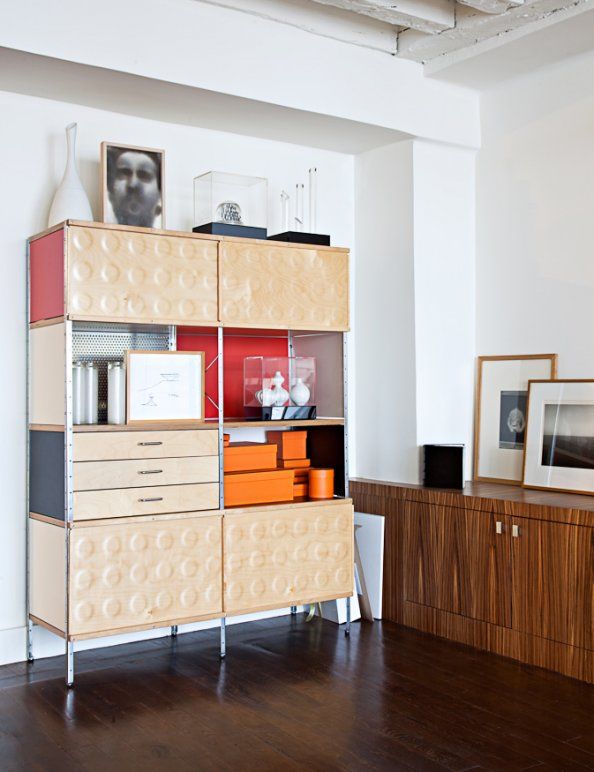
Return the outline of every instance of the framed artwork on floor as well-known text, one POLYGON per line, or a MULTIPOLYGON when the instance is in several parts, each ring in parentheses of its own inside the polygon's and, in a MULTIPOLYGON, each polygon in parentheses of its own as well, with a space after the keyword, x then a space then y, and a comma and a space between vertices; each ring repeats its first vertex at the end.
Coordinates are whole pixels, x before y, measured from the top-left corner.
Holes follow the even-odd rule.
POLYGON ((532 380, 529 386, 529 394, 523 482, 524 487, 590 494, 594 495, 594 380, 532 380))
POLYGON ((523 455, 526 425, 528 386, 530 380, 556 378, 557 354, 537 354, 535 355, 483 356, 478 358, 478 373, 475 423, 474 480, 516 484, 520 485, 522 481, 523 455))
POLYGON ((133 350, 126 352, 126 373, 127 377, 126 420, 128 424, 152 423, 161 421, 171 423, 180 422, 205 421, 205 352, 197 351, 163 351, 133 350))

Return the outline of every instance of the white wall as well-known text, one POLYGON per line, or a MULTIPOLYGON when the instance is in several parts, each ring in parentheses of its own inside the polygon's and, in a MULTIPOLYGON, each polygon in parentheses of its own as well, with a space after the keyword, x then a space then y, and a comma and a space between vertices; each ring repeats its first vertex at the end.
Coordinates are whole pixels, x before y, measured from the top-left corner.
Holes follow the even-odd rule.
MULTIPOLYGON (((100 141, 109 140, 166 149, 166 185, 167 227, 190 231, 193 224, 192 178, 197 174, 212 169, 265 176, 269 179, 269 208, 272 214, 271 232, 280 227, 280 208, 277 204, 280 189, 300 179, 306 182, 307 170, 313 163, 319 170, 319 226, 322 232, 331 232, 334 245, 353 245, 353 192, 354 170, 353 157, 326 151, 157 122, 52 101, 0 92, 0 168, 3 182, 0 188, 2 279, 0 286, 0 325, 4 331, 2 351, 5 372, 1 387, 0 422, 3 437, 0 452, 2 503, 0 521, 0 662, 20 660, 24 657, 25 577, 25 238, 44 229, 53 192, 60 179, 65 159, 64 126, 75 119, 79 123, 78 164, 96 216, 98 216, 98 158, 100 141)), ((62 650, 56 639, 40 632, 41 651, 46 654, 62 650)))
POLYGON ((594 252, 594 55, 588 55, 520 80, 484 96, 485 143, 477 158, 477 354, 559 353, 559 376, 594 378, 594 252))

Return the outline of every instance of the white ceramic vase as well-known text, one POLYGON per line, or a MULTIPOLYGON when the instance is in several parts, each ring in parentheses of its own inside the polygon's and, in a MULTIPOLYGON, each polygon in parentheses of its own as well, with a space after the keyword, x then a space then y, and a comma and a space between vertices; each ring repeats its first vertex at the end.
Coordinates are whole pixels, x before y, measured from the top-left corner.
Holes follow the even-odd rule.
POLYGON ((71 123, 66 128, 67 152, 67 162, 63 178, 55 193, 50 210, 48 220, 48 228, 67 219, 72 219, 84 221, 93 221, 93 216, 89 200, 81 183, 76 164, 76 143, 77 123, 71 123))
POLYGON ((273 390, 265 388, 256 392, 255 396, 260 405, 267 407, 272 406, 274 403, 275 396, 273 390))
POLYGON ((284 378, 280 372, 277 370, 272 380, 273 386, 272 390, 273 398, 272 406, 282 407, 289 399, 289 394, 287 390, 283 388, 284 378))
POLYGON ((303 406, 307 404, 310 398, 311 392, 307 385, 304 383, 302 378, 297 378, 295 383, 291 389, 290 393, 291 399, 297 406, 303 406))

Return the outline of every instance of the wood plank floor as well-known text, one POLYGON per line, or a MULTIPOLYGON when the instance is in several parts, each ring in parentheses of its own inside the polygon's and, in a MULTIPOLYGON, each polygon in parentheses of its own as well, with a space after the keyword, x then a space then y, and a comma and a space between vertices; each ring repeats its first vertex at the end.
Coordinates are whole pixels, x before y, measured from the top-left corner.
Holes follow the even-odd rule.
POLYGON ((76 689, 64 689, 63 657, 0 667, 0 770, 15 770, 339 770, 471 770, 594 770, 594 687, 388 623, 354 624, 350 640, 334 624, 318 620, 307 624, 301 616, 227 627, 228 656, 222 664, 218 658, 218 631, 182 635, 174 642, 167 638, 76 654, 76 689))

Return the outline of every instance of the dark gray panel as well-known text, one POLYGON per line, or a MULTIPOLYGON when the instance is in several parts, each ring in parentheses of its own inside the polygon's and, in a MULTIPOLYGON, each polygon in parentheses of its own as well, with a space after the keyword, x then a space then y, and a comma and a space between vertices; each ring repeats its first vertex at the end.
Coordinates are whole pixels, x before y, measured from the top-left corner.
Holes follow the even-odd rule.
POLYGON ((65 497, 64 477, 65 471, 64 432, 30 431, 29 505, 29 511, 63 520, 65 511, 64 503, 65 497))

